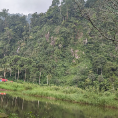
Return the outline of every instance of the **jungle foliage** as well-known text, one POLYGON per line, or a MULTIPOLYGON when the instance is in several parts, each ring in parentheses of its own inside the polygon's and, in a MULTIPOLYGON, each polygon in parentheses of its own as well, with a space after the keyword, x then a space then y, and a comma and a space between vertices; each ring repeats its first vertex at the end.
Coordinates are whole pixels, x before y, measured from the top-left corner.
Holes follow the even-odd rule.
POLYGON ((46 13, 42 13, 38 14, 37 12, 33 14, 32 13, 31 22, 26 22, 26 16, 13 15, 9 15, 8 10, 4 8, 0 14, 0 73, 4 78, 8 78, 14 80, 22 80, 35 83, 42 84, 48 84, 63 85, 76 86, 83 89, 87 89, 91 87, 101 90, 109 90, 111 89, 116 90, 118 86, 118 57, 117 32, 118 26, 117 22, 118 20, 117 9, 113 9, 113 3, 118 2, 106 2, 109 4, 106 4, 100 0, 88 0, 86 3, 84 0, 80 0, 82 5, 81 9, 78 9, 77 6, 73 0, 62 0, 62 3, 58 0, 53 0, 52 4, 49 8, 46 13), (94 23, 94 25, 90 23, 91 19, 94 23), (86 12, 87 10, 89 13, 89 17, 86 12), (88 20, 87 18, 92 18, 88 20), (98 7, 101 6, 101 9, 98 7), (104 12, 100 10, 104 10, 104 12))

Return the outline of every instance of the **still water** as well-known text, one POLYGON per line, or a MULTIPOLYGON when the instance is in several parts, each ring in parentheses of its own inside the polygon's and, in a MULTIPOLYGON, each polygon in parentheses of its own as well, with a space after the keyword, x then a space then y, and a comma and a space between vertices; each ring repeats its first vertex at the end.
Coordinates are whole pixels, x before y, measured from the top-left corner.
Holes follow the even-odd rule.
POLYGON ((17 97, 13 97, 9 95, 2 96, 1 94, 0 99, 0 110, 1 108, 4 112, 5 113, 9 115, 9 114, 13 113, 18 114, 19 118, 54 118, 118 118, 118 110, 114 109, 109 109, 98 107, 81 105, 76 103, 77 104, 74 104, 66 102, 59 101, 49 100, 43 98, 39 99, 41 98, 26 100, 21 98, 16 96, 17 97))

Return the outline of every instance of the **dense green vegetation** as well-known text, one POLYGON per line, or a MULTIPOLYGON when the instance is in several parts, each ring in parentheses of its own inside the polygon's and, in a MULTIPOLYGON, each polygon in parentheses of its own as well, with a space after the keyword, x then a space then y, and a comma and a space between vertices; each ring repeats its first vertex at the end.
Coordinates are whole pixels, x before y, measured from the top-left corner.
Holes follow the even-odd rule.
MULTIPOLYGON (((65 86, 71 86, 78 87, 85 90, 92 89, 96 91, 113 91, 117 90, 118 84, 118 68, 117 37, 117 21, 118 19, 117 14, 113 14, 106 10, 103 14, 98 7, 102 5, 100 0, 92 1, 94 0, 89 0, 85 2, 81 0, 81 3, 84 4, 84 10, 90 11, 92 20, 94 21, 96 27, 102 30, 97 30, 91 23, 86 20, 86 14, 82 12, 76 8, 76 4, 71 0, 62 0, 61 4, 58 0, 53 0, 52 4, 49 8, 46 13, 36 13, 32 14, 31 23, 26 21, 26 16, 13 15, 9 15, 7 9, 3 9, 0 13, 0 75, 6 78, 13 80, 23 80, 28 82, 37 83, 41 85, 46 84, 51 84, 65 86), (84 18, 82 15, 84 14, 84 18)), ((112 2, 106 7, 111 10, 110 6, 112 2)), ((34 94, 31 90, 30 93, 34 94)))
POLYGON ((116 118, 118 117, 117 109, 111 109, 102 107, 98 107, 89 105, 78 104, 76 103, 72 103, 65 101, 45 99, 44 97, 42 98, 30 96, 30 97, 26 95, 22 94, 20 94, 17 92, 10 92, 10 96, 8 95, 4 96, 0 96, 2 100, 4 101, 0 102, 0 112, 5 113, 10 116, 8 117, 11 118, 31 118, 35 118, 39 117, 42 118, 53 117, 60 118, 64 117, 73 118, 84 118, 88 117, 97 118, 101 117, 102 118, 107 118, 111 117, 116 118))
POLYGON ((104 107, 113 108, 118 108, 117 99, 118 101, 118 94, 117 90, 116 92, 111 91, 99 92, 99 89, 98 91, 94 88, 90 88, 87 90, 83 90, 79 88, 75 87, 71 87, 53 86, 41 86, 34 84, 32 84, 24 82, 19 82, 21 83, 16 82, 10 83, 12 82, 6 82, 4 83, 0 83, 0 88, 9 90, 11 91, 4 91, 7 93, 12 95, 13 96, 21 96, 19 97, 26 98, 23 96, 30 96, 29 99, 33 96, 34 97, 38 97, 47 98, 51 100, 60 100, 74 103, 78 103, 86 105, 86 104, 89 105, 104 107))

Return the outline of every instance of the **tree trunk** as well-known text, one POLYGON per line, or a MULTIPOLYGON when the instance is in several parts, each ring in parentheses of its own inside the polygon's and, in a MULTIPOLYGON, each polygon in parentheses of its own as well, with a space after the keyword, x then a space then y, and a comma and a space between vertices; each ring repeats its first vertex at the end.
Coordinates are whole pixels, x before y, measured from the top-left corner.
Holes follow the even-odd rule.
POLYGON ((97 69, 97 75, 98 73, 98 67, 97 69))
POLYGON ((6 77, 6 73, 4 69, 4 79, 6 77))
POLYGON ((15 107, 17 103, 17 98, 15 98, 15 107))
POLYGON ((40 84, 40 74, 39 76, 39 86, 40 84))
POLYGON ((15 81, 16 79, 16 71, 15 73, 15 81))
POLYGON ((39 99, 38 101, 38 108, 39 106, 39 99))
POLYGON ((10 78, 11 76, 11 70, 10 72, 10 78))
POLYGON ((19 68, 18 70, 18 74, 17 81, 19 78, 19 68))
POLYGON ((48 75, 47 77, 47 86, 48 84, 48 75))
POLYGON ((60 7, 60 16, 61 14, 61 5, 60 7))
POLYGON ((102 66, 101 68, 101 76, 102 74, 102 66))
POLYGON ((63 18, 63 23, 64 21, 64 16, 63 18))
POLYGON ((67 9, 67 21, 68 19, 68 7, 67 9))
POLYGON ((40 71, 39 80, 39 84, 40 86, 40 81, 41 73, 40 71))
POLYGON ((114 85, 114 81, 112 85, 113 85, 113 92, 115 90, 114 85))
POLYGON ((24 107, 24 99, 23 97, 22 106, 22 111, 24 107))
POLYGON ((24 83, 26 80, 26 68, 25 71, 25 76, 24 83))

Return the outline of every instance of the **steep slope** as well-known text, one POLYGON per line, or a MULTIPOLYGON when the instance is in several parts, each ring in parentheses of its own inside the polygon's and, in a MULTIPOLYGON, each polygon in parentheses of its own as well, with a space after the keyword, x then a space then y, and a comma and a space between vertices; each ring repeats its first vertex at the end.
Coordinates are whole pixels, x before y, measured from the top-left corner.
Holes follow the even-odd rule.
MULTIPOLYGON (((0 14, 2 18, 0 20, 0 62, 1 66, 0 71, 0 75, 8 78, 33 82, 41 84, 50 84, 48 83, 59 85, 66 85, 75 86, 83 88, 95 87, 99 86, 100 91, 102 88, 106 90, 113 87, 111 85, 118 86, 113 82, 117 82, 118 70, 117 58, 118 56, 113 42, 106 40, 82 17, 79 11, 75 9, 75 4, 70 0, 65 1, 65 0, 62 1, 61 6, 58 0, 53 0, 53 4, 50 7, 46 13, 39 13, 41 14, 34 13, 32 16, 30 25, 26 20, 26 17, 17 15, 9 16, 7 10, 2 11, 0 14)), ((94 9, 87 6, 86 10, 92 10, 94 9)), ((98 14, 95 10, 93 14, 98 14)))

